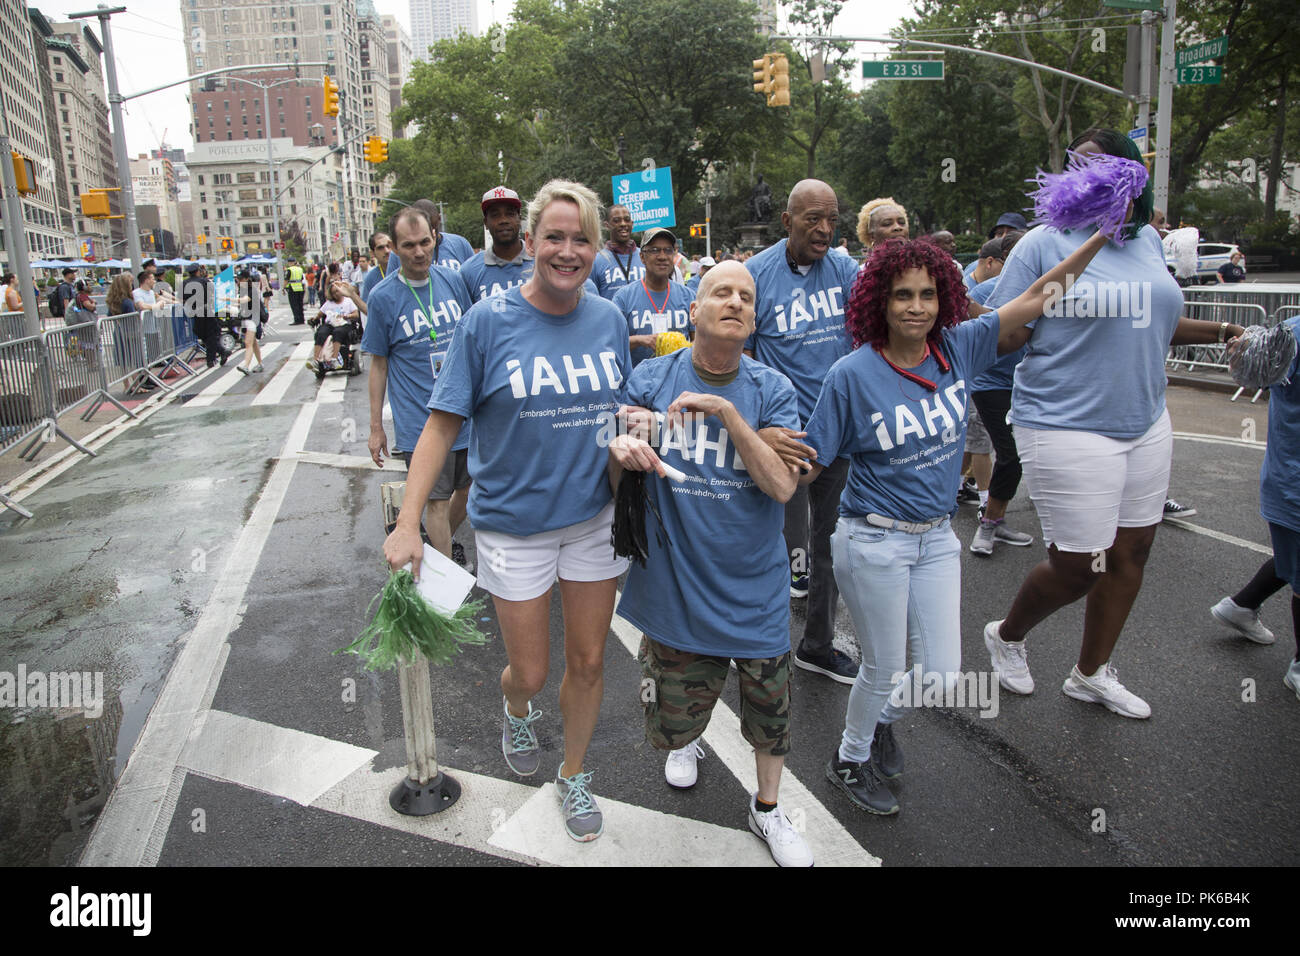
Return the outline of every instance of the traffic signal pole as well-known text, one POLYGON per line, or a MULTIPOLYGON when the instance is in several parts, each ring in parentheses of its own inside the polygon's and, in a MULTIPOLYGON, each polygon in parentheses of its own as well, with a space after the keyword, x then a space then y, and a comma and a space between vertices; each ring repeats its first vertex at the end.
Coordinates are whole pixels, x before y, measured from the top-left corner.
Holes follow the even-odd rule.
POLYGON ((7 114, 4 103, 4 97, 0 95, 0 175, 2 175, 5 210, 5 246, 11 268, 17 278, 23 305, 25 336, 40 335, 38 294, 35 289, 30 266, 30 251, 28 247, 21 201, 11 158, 12 152, 7 114))

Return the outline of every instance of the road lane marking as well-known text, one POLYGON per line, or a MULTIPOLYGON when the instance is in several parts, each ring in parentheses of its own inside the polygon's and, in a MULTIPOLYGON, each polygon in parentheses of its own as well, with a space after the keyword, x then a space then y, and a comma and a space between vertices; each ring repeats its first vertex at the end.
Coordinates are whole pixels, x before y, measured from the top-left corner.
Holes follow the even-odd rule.
POLYGON ((239 627, 246 591, 286 495, 297 464, 292 455, 301 449, 319 405, 313 402, 302 406, 269 477, 222 570, 212 594, 191 633, 187 636, 89 839, 78 865, 87 866, 131 866, 147 864, 151 846, 156 848, 171 820, 161 818, 173 774, 197 721, 209 707, 225 665, 229 635, 239 627))
MULTIPOLYGON (((342 468, 380 471, 369 456, 352 456, 303 450, 294 457, 300 462, 342 468)), ((401 458, 386 458, 382 471, 397 472, 407 472, 406 464, 401 458)))
MULTIPOLYGON (((787 764, 783 769, 780 785, 780 804, 787 814, 802 817, 804 837, 811 849, 817 866, 880 866, 882 861, 859 844, 856 840, 792 772, 787 764)), ((741 735, 739 718, 724 701, 718 700, 703 739, 748 792, 757 791, 756 770, 752 748, 741 735)), ((616 614, 611 624, 611 628, 625 648, 635 657, 639 649, 641 634, 637 628, 616 614)))
POLYGON ((1271 548, 1248 540, 1191 523, 1183 519, 1164 517, 1163 523, 1187 530, 1192 532, 1270 556, 1273 554, 1271 548))
MULTIPOLYGON (((210 406, 227 393, 238 381, 246 376, 239 371, 239 365, 229 368, 227 372, 189 401, 186 406, 193 407, 203 407, 210 406)), ((262 354, 264 359, 278 350, 280 342, 269 342, 261 347, 262 354)))
POLYGON ((1251 447, 1263 450, 1267 448, 1267 442, 1259 441, 1251 441, 1223 436, 1194 433, 1173 432, 1173 437, 1180 439, 1206 443, 1251 447))
POLYGON ((303 341, 297 345, 285 364, 278 370, 271 380, 252 400, 252 405, 278 404, 283 398, 296 376, 305 369, 305 361, 311 357, 314 347, 312 341, 303 341))

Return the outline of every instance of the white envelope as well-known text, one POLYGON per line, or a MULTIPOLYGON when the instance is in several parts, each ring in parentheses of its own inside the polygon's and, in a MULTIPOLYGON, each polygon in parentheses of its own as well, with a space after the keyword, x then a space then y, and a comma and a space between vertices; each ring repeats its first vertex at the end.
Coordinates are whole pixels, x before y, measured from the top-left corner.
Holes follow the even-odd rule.
MULTIPOLYGON (((435 550, 426 543, 423 547, 423 554, 417 590, 431 606, 449 615, 454 614, 463 604, 476 582, 475 576, 453 561, 435 550)), ((409 570, 411 566, 408 562, 404 569, 409 570)))

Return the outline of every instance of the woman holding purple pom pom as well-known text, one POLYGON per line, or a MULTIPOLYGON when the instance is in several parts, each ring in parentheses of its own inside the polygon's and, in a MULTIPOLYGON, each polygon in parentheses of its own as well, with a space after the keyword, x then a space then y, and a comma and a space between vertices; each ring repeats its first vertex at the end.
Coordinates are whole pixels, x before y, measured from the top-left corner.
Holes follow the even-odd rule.
MULTIPOLYGON (((1151 184, 1144 182, 1119 232, 1095 257, 1067 295, 1037 321, 1015 378, 1010 416, 1028 490, 1039 516, 1049 555, 1027 575, 1005 619, 988 623, 983 636, 1002 687, 1021 695, 1035 688, 1026 661, 1027 632, 1061 608, 1087 596, 1084 630, 1078 661, 1063 685, 1063 693, 1133 719, 1150 717, 1150 705, 1121 684, 1110 662, 1115 645, 1142 584, 1144 569, 1166 499, 1172 450, 1172 430, 1165 404, 1165 358, 1170 345, 1218 343, 1243 331, 1236 325, 1184 319, 1182 292, 1165 267, 1160 238, 1149 224, 1154 207, 1151 184)), ((999 284, 987 303, 991 309, 1011 300, 1097 232, 1095 227, 1072 228, 1085 198, 1059 189, 1049 200, 1046 185, 1036 197, 1041 224, 1026 234, 1007 258, 999 284)), ((1145 181, 1141 155, 1132 140, 1115 130, 1092 128, 1070 145, 1083 159, 1069 183, 1076 187, 1126 175, 1132 189, 1145 181)), ((1068 179, 1043 175, 1039 182, 1068 179)))

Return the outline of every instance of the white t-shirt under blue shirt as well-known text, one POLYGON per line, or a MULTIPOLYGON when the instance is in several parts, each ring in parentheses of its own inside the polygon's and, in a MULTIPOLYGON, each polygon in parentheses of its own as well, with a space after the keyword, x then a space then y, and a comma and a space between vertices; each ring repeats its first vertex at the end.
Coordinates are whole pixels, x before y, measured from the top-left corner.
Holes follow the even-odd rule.
MULTIPOLYGON (((691 653, 745 659, 775 658, 790 651, 787 555, 783 536, 784 506, 765 494, 751 478, 728 433, 717 418, 709 417, 692 433, 660 426, 658 451, 663 461, 688 475, 684 483, 646 474, 646 494, 663 518, 670 546, 665 550, 657 540, 654 517, 647 508, 647 566, 631 565, 618 613, 658 642, 691 653)), ((692 348, 641 363, 628 381, 628 400, 662 414, 684 390, 726 397, 752 429, 777 426, 799 429, 795 392, 785 376, 743 355, 736 379, 724 386, 711 386, 700 379, 692 364, 692 348)))
POLYGON ((782 240, 744 263, 756 283, 755 331, 746 344, 755 359, 785 374, 796 389, 801 419, 806 421, 816 403, 827 370, 851 350, 851 341, 844 325, 844 307, 859 269, 851 257, 827 255, 813 263, 805 275, 792 270, 786 258, 787 240, 782 240))
POLYGON ((525 300, 520 286, 477 302, 462 318, 428 406, 468 418, 473 424, 469 446, 469 470, 474 479, 467 508, 473 527, 522 537, 573 525, 596 516, 612 499, 607 476, 608 442, 599 442, 606 416, 624 402, 625 385, 631 366, 625 321, 609 301, 586 293, 573 311, 560 317, 537 310, 525 300))
MULTIPOLYGON (((463 315, 472 306, 459 274, 435 265, 424 282, 404 282, 400 270, 391 273, 372 290, 361 348, 370 354, 387 358, 387 389, 394 420, 395 438, 394 450, 413 451, 428 417, 428 404, 436 379, 435 369, 443 364, 463 315)), ((467 424, 457 436, 452 450, 467 448, 469 437, 467 424)))
MULTIPOLYGON (((683 284, 669 279, 669 288, 660 293, 647 290, 642 279, 618 290, 613 297, 613 303, 625 317, 629 335, 646 335, 669 331, 678 331, 690 338, 690 305, 695 299, 695 294, 683 284)), ((655 354, 649 347, 636 347, 631 354, 634 367, 655 354)))
POLYGON ((958 490, 965 439, 969 380, 992 364, 997 355, 998 317, 995 311, 943 331, 941 348, 950 368, 944 372, 932 353, 910 371, 938 386, 935 392, 902 376, 871 346, 863 345, 831 367, 814 412, 805 426, 805 443, 817 450, 817 464, 829 465, 836 457, 850 457, 850 469, 839 507, 841 515, 863 517, 871 513, 904 521, 923 522, 951 513, 958 490))
MULTIPOLYGON (((1025 356, 1016 370, 1011 407, 1011 423, 1039 429, 1084 430, 1125 441, 1140 437, 1158 420, 1165 408, 1165 359, 1183 307, 1183 292, 1167 271, 1158 233, 1149 224, 1122 247, 1110 242, 1103 247, 1049 316, 1036 319, 1025 356)), ((1085 242, 1096 229, 1063 232, 1047 225, 1031 229, 1012 249, 987 306, 995 308, 1011 301, 1085 242)))

